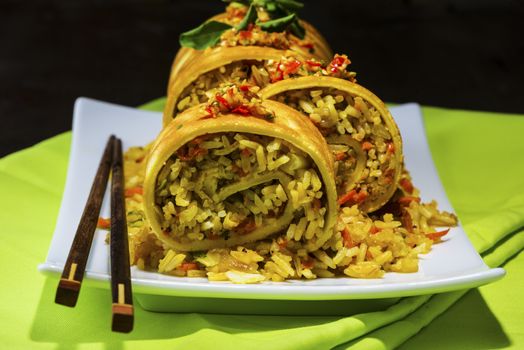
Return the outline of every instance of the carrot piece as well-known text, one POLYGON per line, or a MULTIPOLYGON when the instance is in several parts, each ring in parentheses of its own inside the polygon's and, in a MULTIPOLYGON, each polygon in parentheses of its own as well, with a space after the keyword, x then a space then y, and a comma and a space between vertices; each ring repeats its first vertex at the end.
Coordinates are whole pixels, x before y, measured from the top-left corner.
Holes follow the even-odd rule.
POLYGON ((310 268, 314 267, 314 259, 310 258, 307 259, 309 260, 302 260, 301 263, 303 267, 307 269, 312 269, 310 268))
POLYGON ((126 198, 128 198, 133 196, 136 194, 143 195, 143 188, 140 186, 136 186, 138 187, 133 187, 125 189, 125 193, 124 194, 126 198))
POLYGON ((405 178, 404 178, 400 180, 399 183, 402 189, 406 192, 410 194, 412 194, 414 190, 414 187, 412 183, 409 179, 405 178))
POLYGON ((343 205, 347 203, 348 204, 359 204, 363 202, 367 197, 368 193, 364 191, 357 192, 354 189, 342 196, 338 199, 338 204, 342 206, 343 205))
POLYGON ((110 220, 109 218, 105 218, 99 217, 97 223, 97 228, 102 229, 109 229, 110 227, 110 220))
POLYGON ((373 144, 372 143, 368 141, 364 141, 362 144, 362 150, 366 151, 370 150, 373 146, 373 144))
POLYGON ((335 155, 335 159, 338 161, 345 160, 347 157, 347 153, 345 152, 340 152, 335 155))
POLYGON ((286 248, 287 248, 288 241, 285 239, 280 240, 282 241, 277 241, 278 247, 279 245, 280 250, 282 250, 286 248))
POLYGON ((348 248, 351 248, 355 246, 354 242, 353 242, 349 231, 346 226, 341 233, 344 242, 344 246, 348 248))
POLYGON ((381 231, 381 229, 376 227, 377 226, 372 225, 369 232, 371 234, 375 234, 381 231))
POLYGON ((403 206, 409 206, 411 202, 415 202, 420 203, 420 199, 419 197, 407 196, 403 196, 398 199, 398 203, 403 206))
POLYGON ((338 203, 339 205, 343 205, 347 202, 348 202, 354 198, 356 194, 356 192, 355 190, 351 190, 351 191, 340 197, 339 196, 338 203))
POLYGON ((444 236, 450 231, 449 227, 448 229, 442 231, 434 232, 426 234, 426 238, 427 237, 432 240, 435 241, 439 240, 444 236))
POLYGON ((181 264, 180 269, 187 272, 189 270, 199 270, 198 264, 194 262, 185 262, 181 264))
POLYGON ((395 147, 393 143, 391 142, 390 141, 387 145, 387 154, 393 154, 395 151, 395 147))

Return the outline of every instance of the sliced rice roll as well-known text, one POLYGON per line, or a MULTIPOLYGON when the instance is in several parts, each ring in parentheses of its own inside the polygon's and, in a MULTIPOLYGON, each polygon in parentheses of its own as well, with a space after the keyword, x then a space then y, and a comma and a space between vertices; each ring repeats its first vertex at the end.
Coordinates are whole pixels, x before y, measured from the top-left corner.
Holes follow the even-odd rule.
MULTIPOLYGON (((250 27, 240 31, 234 30, 228 30, 221 36, 221 40, 213 47, 232 47, 247 46, 252 48, 257 47, 269 47, 281 50, 291 50, 305 57, 310 57, 325 61, 334 55, 328 43, 315 27, 305 21, 300 20, 301 25, 305 31, 305 35, 302 40, 287 30, 282 32, 270 33, 266 32, 258 27, 250 27)), ((181 47, 177 54, 172 66, 170 82, 186 67, 191 69, 192 64, 208 54, 209 49, 205 50, 197 50, 186 47, 181 47)), ((248 8, 244 6, 228 6, 225 12, 217 15, 209 19, 209 21, 217 21, 234 26, 238 25, 245 17, 248 8)), ((264 17, 263 9, 259 8, 259 17, 264 17)))
POLYGON ((319 249, 333 234, 338 209, 331 154, 322 134, 297 111, 275 101, 239 103, 235 95, 241 95, 240 90, 231 88, 223 95, 217 95, 210 104, 195 106, 177 116, 160 134, 152 147, 147 166, 144 184, 144 208, 153 231, 166 246, 177 251, 198 251, 229 247, 281 236, 295 240, 300 248, 312 251, 319 249))
POLYGON ((331 76, 301 76, 283 80, 267 86, 259 92, 262 98, 275 100, 286 104, 304 113, 319 129, 328 143, 335 160, 335 167, 338 202, 341 206, 350 206, 356 204, 365 212, 371 212, 380 208, 391 198, 395 191, 402 171, 402 142, 399 130, 389 111, 381 100, 365 88, 349 80, 331 76))

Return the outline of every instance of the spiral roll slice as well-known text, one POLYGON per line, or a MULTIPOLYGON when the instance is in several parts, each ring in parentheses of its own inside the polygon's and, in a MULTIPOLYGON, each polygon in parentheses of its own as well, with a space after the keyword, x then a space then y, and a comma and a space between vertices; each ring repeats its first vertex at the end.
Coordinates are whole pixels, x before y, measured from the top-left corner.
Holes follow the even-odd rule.
POLYGON ((165 245, 178 251, 197 251, 236 246, 279 236, 289 236, 303 248, 310 251, 317 250, 332 236, 337 213, 336 193, 333 164, 329 149, 322 136, 310 122, 304 123, 305 117, 295 110, 274 101, 267 101, 260 105, 242 109, 237 107, 230 111, 211 115, 209 105, 197 105, 180 114, 161 132, 152 148, 147 165, 144 186, 144 209, 154 232, 165 245))
POLYGON ((259 93, 263 99, 272 99, 286 104, 304 113, 318 128, 327 140, 335 161, 336 180, 339 204, 343 206, 358 204, 360 209, 366 212, 371 212, 380 208, 391 198, 397 187, 402 170, 402 142, 399 130, 392 116, 382 101, 367 89, 349 80, 328 76, 304 76, 288 78, 267 86, 259 93))

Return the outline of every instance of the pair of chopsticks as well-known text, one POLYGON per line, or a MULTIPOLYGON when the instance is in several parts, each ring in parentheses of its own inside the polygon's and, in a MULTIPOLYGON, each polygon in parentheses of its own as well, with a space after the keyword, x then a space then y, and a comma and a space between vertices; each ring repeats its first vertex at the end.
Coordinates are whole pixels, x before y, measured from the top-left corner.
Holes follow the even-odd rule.
POLYGON ((67 306, 74 307, 77 301, 100 212, 110 173, 112 173, 111 184, 111 203, 110 240, 111 279, 112 301, 112 331, 129 333, 133 327, 134 316, 132 296, 127 228, 124 192, 124 183, 122 145, 121 141, 112 134, 107 143, 92 185, 91 190, 68 255, 56 293, 55 302, 67 306))

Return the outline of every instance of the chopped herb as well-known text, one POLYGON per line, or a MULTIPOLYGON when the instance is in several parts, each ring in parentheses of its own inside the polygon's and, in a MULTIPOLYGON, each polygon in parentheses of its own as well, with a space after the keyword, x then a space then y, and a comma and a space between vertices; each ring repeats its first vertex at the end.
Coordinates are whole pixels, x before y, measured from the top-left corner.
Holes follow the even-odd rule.
POLYGON ((178 125, 176 129, 178 130, 182 128, 183 126, 183 124, 179 124, 181 125, 178 125))

